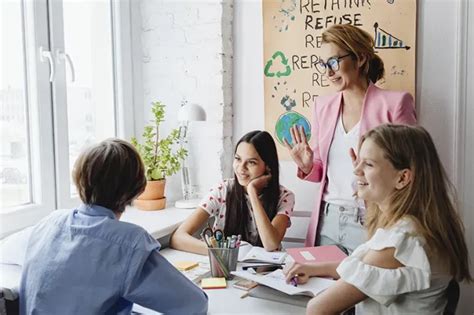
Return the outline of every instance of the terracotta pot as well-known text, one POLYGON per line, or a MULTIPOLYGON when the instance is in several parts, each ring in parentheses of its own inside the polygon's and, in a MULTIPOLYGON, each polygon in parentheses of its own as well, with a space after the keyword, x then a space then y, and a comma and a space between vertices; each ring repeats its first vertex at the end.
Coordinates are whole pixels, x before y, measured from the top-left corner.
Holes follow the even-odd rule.
POLYGON ((161 199, 151 200, 138 200, 138 199, 134 201, 133 206, 141 210, 153 211, 154 210, 161 210, 165 208, 166 204, 166 198, 159 198, 161 199))
POLYGON ((142 194, 138 196, 137 200, 153 200, 160 199, 164 197, 164 192, 166 180, 164 178, 163 180, 149 181, 147 181, 147 184, 145 190, 142 194))

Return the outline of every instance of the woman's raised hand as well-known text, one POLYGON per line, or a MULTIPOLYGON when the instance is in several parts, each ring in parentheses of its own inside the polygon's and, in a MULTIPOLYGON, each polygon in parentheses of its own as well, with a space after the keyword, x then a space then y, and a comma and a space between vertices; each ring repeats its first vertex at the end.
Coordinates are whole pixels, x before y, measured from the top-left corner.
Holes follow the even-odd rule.
POLYGON ((354 170, 357 166, 358 162, 357 156, 353 148, 350 148, 349 152, 349 156, 350 155, 354 170))
POLYGON ((309 145, 306 136, 305 131, 303 126, 298 127, 297 125, 293 125, 290 130, 292 141, 293 146, 289 144, 286 138, 283 139, 285 147, 288 149, 291 157, 300 169, 306 174, 310 172, 313 166, 313 151, 309 145))

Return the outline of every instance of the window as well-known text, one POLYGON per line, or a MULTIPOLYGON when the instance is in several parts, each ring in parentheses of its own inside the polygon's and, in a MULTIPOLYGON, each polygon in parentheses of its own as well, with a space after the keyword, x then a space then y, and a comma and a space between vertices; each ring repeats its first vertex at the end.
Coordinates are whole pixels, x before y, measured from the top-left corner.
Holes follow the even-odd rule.
POLYGON ((24 47, 24 38, 22 32, 22 12, 20 3, 11 1, 0 3, 0 38, 1 46, 10 48, 0 50, 0 108, 1 112, 0 121, 0 130, 2 137, 0 148, 0 191, 2 203, 2 210, 8 207, 30 203, 32 199, 32 193, 30 183, 31 165, 30 165, 28 128, 27 119, 26 92, 26 75, 24 47))
POLYGON ((107 0, 86 2, 73 0, 43 1, 23 1, 0 1, 0 45, 9 48, 0 50, 0 129, 2 141, 0 147, 0 237, 25 226, 33 224, 54 209, 73 207, 79 203, 70 175, 75 159, 84 147, 110 137, 118 136, 128 138, 131 133, 123 117, 133 120, 130 116, 132 103, 127 97, 132 89, 123 78, 130 77, 129 53, 125 48, 130 41, 127 30, 129 3, 122 1, 118 3, 107 0))

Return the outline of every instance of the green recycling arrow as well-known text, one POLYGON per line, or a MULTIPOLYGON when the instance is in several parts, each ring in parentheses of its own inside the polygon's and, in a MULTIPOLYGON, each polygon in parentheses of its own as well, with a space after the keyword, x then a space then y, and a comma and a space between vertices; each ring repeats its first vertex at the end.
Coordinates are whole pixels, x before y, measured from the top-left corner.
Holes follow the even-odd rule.
POLYGON ((291 73, 291 69, 289 65, 288 64, 288 60, 284 54, 280 51, 276 51, 272 56, 273 57, 269 60, 268 60, 265 66, 264 71, 265 76, 269 77, 273 77, 276 75, 278 78, 284 76, 289 76, 291 73), (276 74, 270 70, 273 64, 273 60, 277 60, 275 59, 279 58, 281 62, 285 66, 285 71, 283 72, 278 71, 276 74))

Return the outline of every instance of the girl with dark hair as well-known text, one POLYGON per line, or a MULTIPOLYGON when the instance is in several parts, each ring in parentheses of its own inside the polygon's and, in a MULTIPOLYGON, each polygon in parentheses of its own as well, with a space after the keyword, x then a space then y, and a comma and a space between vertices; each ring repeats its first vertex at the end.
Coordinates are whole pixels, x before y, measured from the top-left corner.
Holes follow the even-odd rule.
POLYGON ((207 248, 204 242, 191 236, 211 217, 215 217, 214 228, 223 230, 226 236, 241 234, 243 240, 255 245, 261 246, 270 251, 278 249, 287 229, 290 224, 290 218, 294 204, 294 196, 292 192, 279 184, 279 170, 277 150, 273 139, 269 133, 264 131, 252 131, 243 136, 236 145, 233 164, 234 178, 226 180, 213 187, 194 212, 177 230, 171 238, 171 247, 178 249, 207 255, 207 248))

